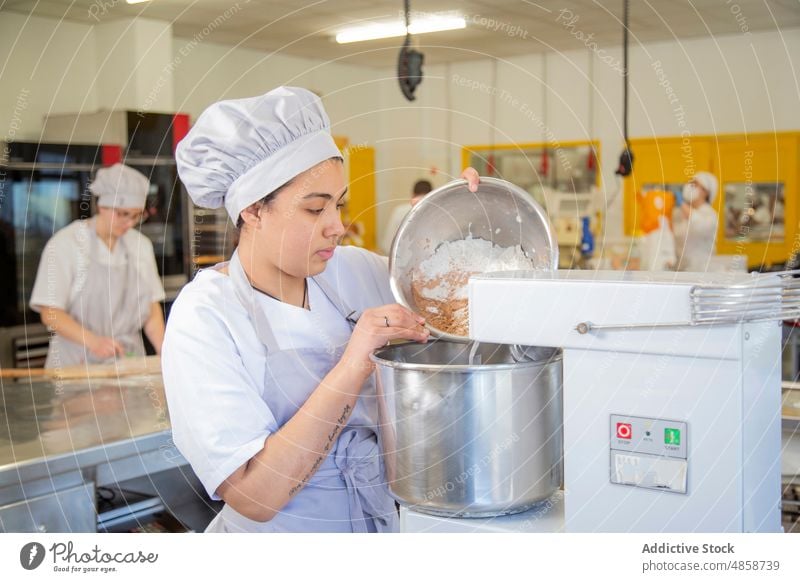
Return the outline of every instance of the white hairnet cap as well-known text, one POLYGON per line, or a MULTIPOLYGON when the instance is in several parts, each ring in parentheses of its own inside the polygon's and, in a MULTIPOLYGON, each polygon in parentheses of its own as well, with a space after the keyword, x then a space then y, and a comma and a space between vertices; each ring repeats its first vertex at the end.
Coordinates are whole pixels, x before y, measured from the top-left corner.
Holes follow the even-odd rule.
POLYGON ((703 172, 698 172, 694 175, 693 179, 707 191, 709 196, 708 199, 708 204, 712 203, 717 192, 718 188, 718 181, 715 175, 708 172, 702 171, 703 172))
POLYGON ((121 208, 143 208, 150 188, 150 182, 144 174, 119 162, 111 166, 99 169, 96 174, 94 181, 89 185, 89 190, 98 197, 97 205, 102 207, 121 208))
POLYGON ((318 97, 308 90, 294 87, 280 87, 258 97, 217 102, 206 109, 176 149, 178 172, 194 203, 204 208, 219 208, 223 204, 235 224, 243 210, 303 172, 328 159, 342 156, 330 133, 330 121, 318 97))

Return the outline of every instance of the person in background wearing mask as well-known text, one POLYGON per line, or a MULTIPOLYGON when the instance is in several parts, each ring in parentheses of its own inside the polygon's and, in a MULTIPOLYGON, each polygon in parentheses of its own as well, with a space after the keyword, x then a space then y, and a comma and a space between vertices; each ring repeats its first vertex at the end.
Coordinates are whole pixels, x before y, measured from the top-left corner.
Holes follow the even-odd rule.
POLYGON ((150 187, 148 179, 138 171, 119 163, 99 170, 88 190, 97 197, 97 214, 89 219, 75 221, 57 232, 47 243, 42 255, 30 301, 31 308, 41 314, 42 321, 53 333, 44 368, 56 368, 85 364, 96 364, 120 356, 145 356, 141 330, 159 354, 164 336, 164 317, 159 303, 166 297, 157 269, 152 242, 133 227, 143 221, 145 200, 150 187))
POLYGON ((430 181, 426 180, 418 180, 414 185, 410 202, 395 207, 389 219, 384 235, 381 240, 381 249, 385 255, 389 254, 394 237, 408 212, 426 195, 432 191, 432 185, 430 181))
POLYGON ((684 186, 682 195, 683 201, 680 209, 679 220, 675 220, 674 231, 678 260, 677 269, 681 271, 703 272, 707 270, 711 258, 715 253, 715 240, 718 222, 717 213, 711 205, 718 189, 718 182, 716 177, 708 172, 697 172, 689 183, 684 186))

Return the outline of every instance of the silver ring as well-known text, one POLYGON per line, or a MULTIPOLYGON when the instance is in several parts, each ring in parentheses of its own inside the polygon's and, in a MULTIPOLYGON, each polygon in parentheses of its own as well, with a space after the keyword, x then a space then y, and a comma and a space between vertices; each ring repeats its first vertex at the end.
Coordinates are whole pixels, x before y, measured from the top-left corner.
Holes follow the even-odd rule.
POLYGON ((385 324, 387 328, 390 327, 388 316, 385 316, 384 314, 385 324))

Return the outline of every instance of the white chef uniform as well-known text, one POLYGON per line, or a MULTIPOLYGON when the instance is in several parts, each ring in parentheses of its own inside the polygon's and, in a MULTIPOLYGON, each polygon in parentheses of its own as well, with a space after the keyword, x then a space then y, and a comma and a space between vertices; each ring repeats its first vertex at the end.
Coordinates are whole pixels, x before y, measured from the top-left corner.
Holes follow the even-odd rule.
MULTIPOLYGON (((265 440, 292 417, 342 356, 355 321, 366 308, 392 303, 386 260, 358 248, 339 247, 323 273, 308 279, 310 311, 285 304, 252 289, 235 252, 225 273, 218 268, 203 271, 181 291, 170 313, 162 354, 162 369, 175 442, 213 498, 221 483, 264 448, 265 440)), ((206 110, 176 150, 179 174, 195 204, 214 209, 224 205, 235 223, 241 211, 299 174, 332 157, 341 156, 330 134, 330 122, 317 96, 304 89, 281 87, 260 97, 216 103, 206 110)), ((378 415, 373 379, 366 381, 352 414, 332 450, 306 485, 269 522, 254 522, 227 505, 209 527, 212 532, 380 532, 397 530, 396 506, 388 493, 377 435, 378 415)))
MULTIPOLYGON (((151 312, 152 304, 166 298, 157 269, 152 242, 135 229, 131 229, 118 239, 112 250, 96 236, 95 217, 85 220, 75 221, 57 232, 47 243, 41 257, 29 305, 35 311, 50 307, 63 310, 90 332, 115 339, 124 347, 126 355, 141 356, 145 354, 141 331, 151 312)), ((89 189, 98 197, 98 206, 129 208, 143 207, 149 186, 146 176, 119 163, 99 170, 89 189)), ((51 338, 45 368, 54 368, 102 362, 83 345, 55 334, 51 338)))

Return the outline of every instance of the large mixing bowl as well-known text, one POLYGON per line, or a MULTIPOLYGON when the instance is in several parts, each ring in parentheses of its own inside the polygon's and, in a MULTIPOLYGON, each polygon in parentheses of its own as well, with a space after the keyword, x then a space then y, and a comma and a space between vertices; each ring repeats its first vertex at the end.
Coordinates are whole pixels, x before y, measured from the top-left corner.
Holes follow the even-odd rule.
POLYGON ((481 344, 470 366, 470 344, 438 340, 427 344, 409 343, 394 345, 378 351, 371 357, 377 368, 379 409, 381 421, 380 436, 391 493, 398 501, 419 511, 439 515, 466 517, 483 517, 521 512, 550 497, 561 484, 562 432, 562 370, 561 351, 549 348, 527 348, 526 359, 518 363, 509 345, 481 344))
MULTIPOLYGON (((393 242, 390 254, 390 271, 392 291, 398 302, 423 316, 428 316, 416 303, 412 290, 412 278, 415 268, 434 254, 442 243, 465 239, 470 236, 490 241, 496 246, 505 248, 519 245, 532 262, 533 269, 553 270, 558 268, 558 248, 545 212, 529 193, 510 183, 496 178, 481 177, 477 193, 468 191, 466 179, 453 181, 431 192, 412 208, 399 228, 393 242)), ((462 341, 467 338, 447 333, 434 327, 432 331, 436 336, 455 341, 462 341)))

